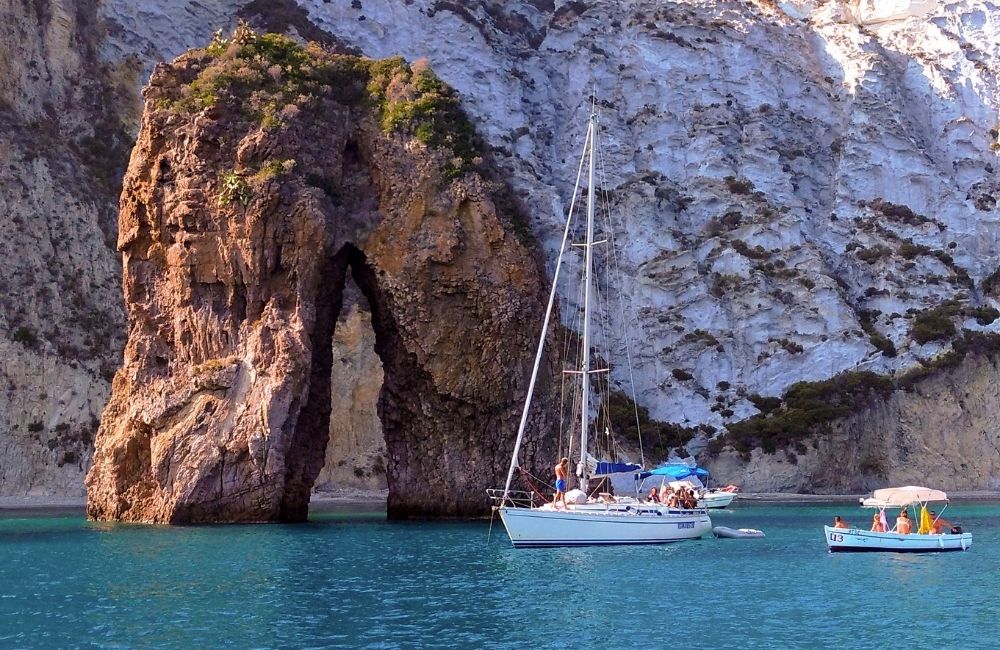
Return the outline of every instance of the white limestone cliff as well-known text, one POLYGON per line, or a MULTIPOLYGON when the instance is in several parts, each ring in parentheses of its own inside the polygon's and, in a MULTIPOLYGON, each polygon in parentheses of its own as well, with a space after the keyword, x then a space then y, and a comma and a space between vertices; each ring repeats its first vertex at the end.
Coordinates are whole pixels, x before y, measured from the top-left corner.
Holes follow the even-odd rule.
POLYGON ((0 494, 83 496, 82 477, 89 464, 98 419, 109 393, 109 380, 121 358, 124 322, 120 284, 120 264, 113 249, 116 191, 130 145, 121 139, 118 108, 138 107, 135 77, 126 61, 98 65, 92 46, 98 38, 94 14, 78 3, 60 1, 30 3, 0 3, 0 177, 0 391, 0 494))
MULTIPOLYGON (((996 304, 963 278, 978 282, 995 270, 1000 250, 994 142, 1000 96, 997 91, 999 11, 995 2, 820 2, 799 20, 769 2, 512 3, 507 5, 368 1, 354 4, 306 3, 314 22, 373 56, 426 57, 447 81, 457 87, 535 216, 535 227, 550 254, 554 252, 593 88, 600 99, 606 153, 605 170, 626 230, 624 291, 638 303, 641 346, 636 360, 642 401, 657 418, 688 424, 707 422, 718 426, 756 411, 742 396, 753 393, 777 395, 796 380, 819 379, 853 367, 891 373, 941 349, 944 344, 915 345, 908 335, 912 313, 954 298, 973 304, 996 304), (860 309, 875 311, 874 324, 900 351, 894 359, 878 353, 857 316, 860 309), (879 199, 923 216, 906 223, 865 205, 879 199), (898 253, 907 238, 930 249, 908 259, 898 253), (675 381, 674 368, 693 372, 693 381, 675 381), (955 264, 944 264, 933 252, 948 252, 955 264)), ((575 297, 564 296, 564 320, 571 321, 575 297)))
MULTIPOLYGON (((997 142, 1000 57, 1000 5, 992 0, 869 0, 513 1, 386 0, 249 2, 245 0, 104 1, 99 8, 106 34, 97 47, 104 63, 122 78, 207 42, 215 29, 229 29, 242 14, 299 12, 318 27, 371 57, 425 58, 455 88, 534 218, 533 228, 551 259, 557 244, 593 89, 597 92, 605 135, 605 172, 625 234, 623 290, 637 307, 634 356, 640 401, 660 420, 720 427, 756 412, 747 395, 779 395, 794 381, 822 379, 849 368, 891 373, 948 348, 946 340, 919 345, 909 336, 914 314, 954 299, 964 306, 999 306, 980 284, 1000 263, 1000 226, 997 142), (872 332, 889 338, 899 355, 889 358, 874 346, 872 332), (689 371, 693 379, 675 380, 673 369, 689 371)), ((0 150, 11 164, 0 167, 0 198, 11 217, 3 222, 8 300, 0 312, 8 390, 0 405, 0 492, 63 491, 77 480, 65 467, 85 468, 86 444, 77 463, 57 467, 67 452, 47 449, 71 404, 73 430, 92 420, 109 389, 100 367, 115 359, 115 342, 95 356, 56 347, 57 334, 45 335, 43 323, 69 323, 82 312, 123 329, 115 256, 104 243, 109 204, 89 196, 71 174, 36 156, 29 126, 62 123, 60 138, 90 118, 72 101, 74 88, 89 66, 72 37, 80 7, 52 0, 41 17, 23 3, 1 8, 0 51, 11 64, 0 69, 0 104, 15 127, 0 133, 0 150), (72 310, 69 288, 82 279, 81 294, 94 308, 72 310), (37 348, 13 337, 21 326, 40 336, 37 348), (58 273, 50 273, 49 259, 76 250, 58 273), (58 380, 40 379, 35 368, 58 367, 58 380), (42 223, 63 237, 40 237, 42 223), (56 295, 48 303, 29 296, 56 295)), ((118 100, 123 124, 138 118, 135 82, 118 100)), ((564 322, 575 319, 575 297, 563 296, 564 322)), ((967 318, 965 327, 994 329, 967 318)))

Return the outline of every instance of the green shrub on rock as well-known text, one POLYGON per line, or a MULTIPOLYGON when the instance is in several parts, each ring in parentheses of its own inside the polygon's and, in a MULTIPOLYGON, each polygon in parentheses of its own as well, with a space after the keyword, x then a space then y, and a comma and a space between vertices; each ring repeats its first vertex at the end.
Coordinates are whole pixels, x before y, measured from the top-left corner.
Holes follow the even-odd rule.
POLYGON ((692 379, 693 375, 689 372, 683 369, 679 368, 672 369, 672 374, 674 378, 680 381, 686 381, 692 379))
POLYGON ((932 309, 921 312, 914 317, 910 330, 910 336, 918 343, 923 344, 933 341, 948 340, 955 336, 956 328, 952 320, 958 311, 957 304, 949 302, 932 309))
POLYGON ((401 57, 377 60, 333 53, 314 43, 303 46, 287 36, 271 33, 259 34, 242 23, 228 40, 217 34, 209 48, 202 50, 205 60, 195 78, 172 99, 161 100, 157 105, 182 113, 191 113, 214 107, 226 107, 242 117, 257 120, 266 130, 283 128, 303 111, 317 106, 322 97, 333 96, 345 106, 364 104, 375 108, 380 128, 387 133, 407 133, 430 147, 450 149, 454 154, 451 165, 458 174, 478 163, 485 147, 461 107, 457 93, 438 78, 423 60, 409 64, 401 57))
POLYGON ((34 332, 29 327, 21 326, 14 330, 12 337, 14 341, 22 344, 27 347, 32 347, 37 344, 38 339, 34 332))
POLYGON ((781 399, 756 396, 750 398, 763 413, 748 419, 728 425, 728 433, 711 447, 716 453, 728 443, 738 451, 747 452, 758 447, 767 453, 782 449, 809 435, 815 426, 846 416, 874 399, 887 397, 892 392, 892 383, 889 378, 869 372, 852 372, 841 373, 827 380, 814 382, 799 382, 792 385, 781 399), (780 403, 781 407, 775 406, 775 401, 780 403))
POLYGON ((892 358, 897 356, 897 351, 893 343, 875 327, 874 322, 875 312, 868 310, 860 310, 858 313, 860 326, 869 337, 871 344, 883 354, 886 358, 892 358))
POLYGON ((989 306, 970 308, 967 313, 971 317, 975 318, 978 324, 985 326, 994 322, 1000 315, 1000 311, 993 307, 989 306))
POLYGON ((637 408, 633 401, 622 391, 612 391, 606 404, 602 405, 598 422, 607 422, 610 429, 617 436, 637 444, 641 439, 645 455, 657 462, 667 458, 671 450, 686 445, 694 436, 697 430, 672 423, 668 423, 650 419, 648 409, 641 406, 637 408))

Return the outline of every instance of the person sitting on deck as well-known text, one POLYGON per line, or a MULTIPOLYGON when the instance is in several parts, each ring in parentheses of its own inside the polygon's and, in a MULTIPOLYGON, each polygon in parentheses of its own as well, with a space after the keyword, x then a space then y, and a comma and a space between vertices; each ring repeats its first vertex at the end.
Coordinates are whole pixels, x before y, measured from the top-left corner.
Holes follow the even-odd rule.
POLYGON ((872 532, 887 532, 885 524, 883 524, 879 513, 873 514, 873 521, 871 529, 872 532))
POLYGON ((653 486, 647 496, 647 501, 656 503, 658 500, 658 488, 653 486))
POLYGON ((932 534, 945 534, 949 533, 954 534, 959 534, 962 532, 960 527, 955 526, 949 521, 936 515, 935 511, 931 511, 929 513, 932 518, 932 534))
POLYGON ((675 493, 671 492, 670 496, 667 502, 668 507, 673 508, 677 508, 681 507, 681 501, 679 496, 675 493))
POLYGON ((667 486, 665 485, 660 487, 659 499, 660 503, 667 504, 672 493, 672 490, 667 486))
POLYGON ((943 534, 943 530, 944 524, 941 519, 937 517, 935 511, 930 511, 930 515, 932 519, 931 528, 930 534, 943 534))
POLYGON ((684 492, 682 499, 682 504, 685 509, 693 509, 697 508, 697 500, 692 490, 689 489, 684 492))
POLYGON ((834 523, 834 528, 843 529, 848 529, 850 528, 849 524, 845 521, 839 516, 835 516, 834 523))
POLYGON ((912 534, 912 523, 908 516, 908 513, 905 509, 901 511, 899 516, 896 521, 895 531, 899 534, 912 534))

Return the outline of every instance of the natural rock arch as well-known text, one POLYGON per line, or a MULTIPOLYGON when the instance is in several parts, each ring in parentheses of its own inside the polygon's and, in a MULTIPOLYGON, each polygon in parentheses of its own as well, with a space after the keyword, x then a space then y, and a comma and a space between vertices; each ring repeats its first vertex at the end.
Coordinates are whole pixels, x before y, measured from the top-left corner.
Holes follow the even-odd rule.
MULTIPOLYGON (((306 518, 310 488, 321 469, 329 432, 331 343, 348 271, 368 301, 385 378, 378 406, 388 449, 389 516, 467 516, 485 511, 485 488, 494 486, 506 471, 542 303, 543 284, 536 258, 515 233, 518 227, 501 186, 484 178, 471 131, 459 112, 453 93, 425 69, 414 70, 399 60, 375 62, 302 48, 281 37, 242 32, 156 69, 146 91, 146 113, 123 186, 118 247, 122 251, 129 330, 123 368, 117 373, 97 438, 93 466, 87 478, 90 517, 152 522, 301 520, 306 518)), ((545 438, 530 439, 526 455, 551 451, 545 438)))

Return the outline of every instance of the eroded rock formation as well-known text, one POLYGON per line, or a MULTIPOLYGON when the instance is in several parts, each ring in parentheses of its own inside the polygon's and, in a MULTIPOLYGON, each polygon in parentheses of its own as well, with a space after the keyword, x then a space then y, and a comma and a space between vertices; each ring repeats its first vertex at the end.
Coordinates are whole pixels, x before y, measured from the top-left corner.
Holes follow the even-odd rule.
POLYGON ((123 254, 129 328, 123 368, 117 373, 97 437, 94 464, 87 478, 90 517, 152 522, 304 520, 311 488, 323 464, 329 432, 332 337, 348 272, 370 304, 376 351, 385 370, 378 411, 386 437, 390 516, 465 515, 483 511, 486 490, 506 469, 541 307, 543 285, 535 258, 516 234, 515 212, 497 184, 485 179, 473 132, 462 117, 453 93, 424 66, 408 67, 401 59, 376 62, 299 47, 287 39, 238 29, 234 36, 156 68, 145 94, 146 111, 123 187, 118 245, 123 254))
MULTIPOLYGON (((215 28, 230 27, 242 16, 272 30, 349 47, 370 57, 428 58, 441 77, 462 93, 463 103, 530 213, 542 248, 551 260, 561 235, 560 208, 570 193, 590 89, 597 88, 608 141, 608 180, 627 226, 622 287, 635 301, 645 344, 633 352, 640 400, 653 418, 720 432, 757 413, 749 395, 779 396, 800 380, 821 380, 850 369, 894 374, 951 349, 945 336, 925 342, 912 336, 916 316, 955 300, 974 310, 1000 307, 995 279, 1000 247, 997 125, 1000 16, 991 0, 752 0, 596 2, 381 0, 348 3, 313 0, 249 1, 43 0, 0 5, 0 151, 0 205, 8 218, 0 221, 0 372, 0 495, 80 494, 96 428, 124 342, 119 266, 113 247, 117 188, 142 106, 136 91, 155 64, 207 42, 215 28)), ((955 327, 1000 331, 1000 322, 965 317, 954 315, 955 327)), ((685 447, 693 453, 708 442, 700 435, 685 447)))

